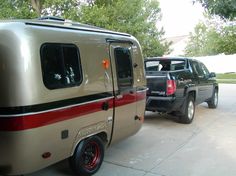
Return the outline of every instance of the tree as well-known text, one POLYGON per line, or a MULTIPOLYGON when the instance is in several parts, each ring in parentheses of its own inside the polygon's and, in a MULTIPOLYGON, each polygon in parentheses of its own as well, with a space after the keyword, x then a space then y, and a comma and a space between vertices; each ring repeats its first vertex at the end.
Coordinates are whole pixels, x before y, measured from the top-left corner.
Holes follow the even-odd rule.
POLYGON ((215 55, 223 53, 226 54, 232 54, 236 53, 236 25, 228 24, 227 26, 224 22, 224 24, 218 25, 212 22, 210 22, 210 24, 199 23, 195 28, 195 32, 190 34, 190 41, 189 41, 185 50, 185 54, 188 56, 198 56, 215 55))
POLYGON ((10 0, 5 0, 0 3, 0 19, 6 19, 13 18, 11 19, 20 18, 26 18, 24 19, 31 18, 35 18, 37 17, 37 13, 34 11, 32 6, 30 2, 28 1, 10 0))
POLYGON ((41 14, 42 8, 43 0, 31 0, 31 4, 32 6, 35 10, 38 16, 42 15, 41 14))
POLYGON ((16 0, 6 0, 1 3, 0 19, 11 18, 35 18, 47 15, 56 16, 60 16, 67 19, 93 25, 104 28, 116 31, 128 33, 136 37, 140 42, 142 46, 144 55, 147 56, 160 56, 168 52, 170 43, 168 43, 163 39, 164 31, 163 29, 158 29, 156 25, 157 21, 161 18, 159 2, 155 0, 111 0, 22 0, 24 1, 16 0))
POLYGON ((21 18, 22 19, 37 18, 37 17, 49 15, 54 16, 60 16, 68 18, 68 17, 73 16, 73 17, 77 15, 78 14, 77 12, 79 8, 81 1, 77 0, 6 0, 2 2, 1 1, 0 7, 1 11, 0 12, 0 19, 17 19, 21 18))
POLYGON ((84 23, 93 25, 116 31, 125 32, 131 34, 137 38, 140 42, 142 46, 143 50, 144 56, 160 56, 169 51, 169 47, 170 43, 165 42, 163 38, 164 33, 163 29, 158 30, 156 26, 157 21, 161 18, 159 5, 158 1, 152 0, 134 0, 130 1, 124 0, 97 0, 87 5, 82 7, 79 17, 79 21, 84 23))
POLYGON ((80 9, 81 1, 75 0, 44 0, 42 12, 41 11, 42 16, 57 16, 62 17, 66 19, 74 20, 78 20, 78 12, 80 9))
POLYGON ((236 1, 234 0, 194 0, 194 2, 196 1, 200 2, 205 9, 211 14, 214 15, 219 15, 221 18, 226 19, 233 20, 236 16, 236 1))

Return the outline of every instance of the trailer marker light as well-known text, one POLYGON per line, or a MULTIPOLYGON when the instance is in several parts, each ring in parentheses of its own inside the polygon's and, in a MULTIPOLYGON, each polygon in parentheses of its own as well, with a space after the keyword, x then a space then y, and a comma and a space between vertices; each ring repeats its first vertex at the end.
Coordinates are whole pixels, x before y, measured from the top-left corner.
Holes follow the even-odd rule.
POLYGON ((108 59, 104 59, 102 62, 102 64, 104 69, 108 69, 110 65, 110 63, 108 59))

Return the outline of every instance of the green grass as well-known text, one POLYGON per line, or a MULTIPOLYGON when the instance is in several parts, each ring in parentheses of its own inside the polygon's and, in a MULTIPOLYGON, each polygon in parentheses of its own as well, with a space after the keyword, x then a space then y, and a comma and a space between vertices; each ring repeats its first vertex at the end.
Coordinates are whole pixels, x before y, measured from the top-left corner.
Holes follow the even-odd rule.
POLYGON ((218 84, 219 83, 230 84, 236 84, 236 80, 226 80, 228 79, 225 80, 221 79, 217 79, 218 84))
POLYGON ((218 79, 236 79, 236 73, 226 73, 222 74, 217 74, 216 77, 218 79))
POLYGON ((236 84, 236 73, 226 73, 222 74, 216 74, 216 78, 218 83, 223 83, 232 84, 236 84))

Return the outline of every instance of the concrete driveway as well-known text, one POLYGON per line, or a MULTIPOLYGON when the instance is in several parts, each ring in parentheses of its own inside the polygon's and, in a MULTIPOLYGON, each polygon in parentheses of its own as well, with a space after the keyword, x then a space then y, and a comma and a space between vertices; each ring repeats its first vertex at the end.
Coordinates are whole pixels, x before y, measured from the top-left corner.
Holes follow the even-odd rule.
MULTIPOLYGON (((208 108, 206 103, 197 106, 196 111, 195 118, 192 124, 186 125, 175 122, 174 118, 168 115, 161 115, 157 113, 146 112, 145 122, 142 128, 137 134, 118 144, 113 146, 106 151, 105 160, 100 170, 95 176, 212 176, 235 176, 236 174, 236 85, 228 85, 220 84, 219 104, 218 108, 213 110, 208 108)), ((64 161, 28 176, 68 176, 73 175, 68 168, 67 161, 64 161)))

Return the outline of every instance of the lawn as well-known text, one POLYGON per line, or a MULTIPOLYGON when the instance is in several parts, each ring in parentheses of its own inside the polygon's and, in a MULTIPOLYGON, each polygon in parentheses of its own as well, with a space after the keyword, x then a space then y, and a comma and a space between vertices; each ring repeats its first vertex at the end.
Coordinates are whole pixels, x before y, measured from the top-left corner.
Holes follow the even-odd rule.
POLYGON ((223 74, 216 74, 216 78, 218 83, 225 83, 232 84, 230 83, 236 84, 236 73, 225 73, 223 74))

